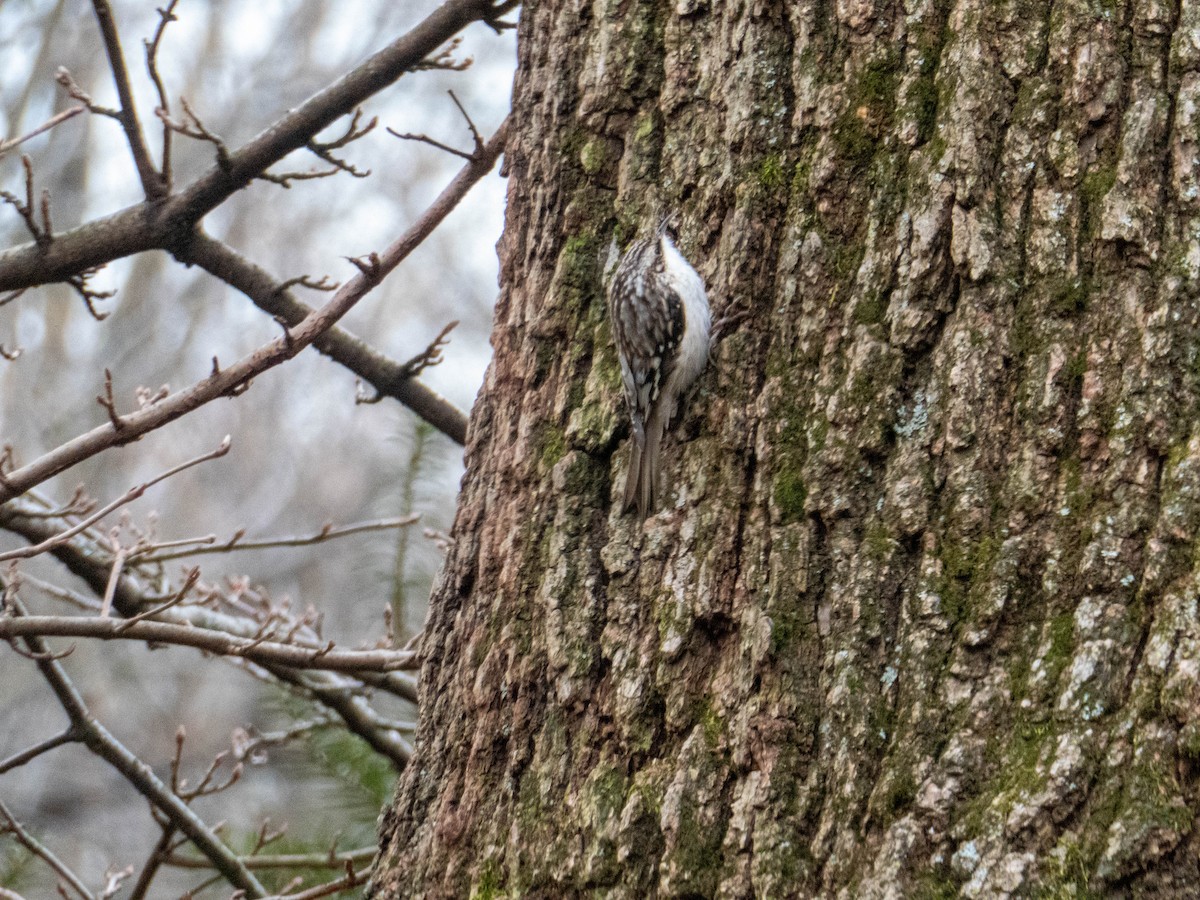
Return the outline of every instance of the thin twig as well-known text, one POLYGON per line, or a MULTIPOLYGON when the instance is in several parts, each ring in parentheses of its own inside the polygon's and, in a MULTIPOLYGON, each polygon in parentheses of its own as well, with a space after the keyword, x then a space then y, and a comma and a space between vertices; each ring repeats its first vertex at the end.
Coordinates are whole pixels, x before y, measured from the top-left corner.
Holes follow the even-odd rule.
POLYGON ((360 171, 352 165, 333 155, 331 151, 342 148, 371 132, 378 123, 377 117, 373 117, 365 126, 359 129, 358 124, 362 115, 361 109, 356 109, 346 130, 341 137, 325 142, 313 139, 308 144, 306 148, 323 160, 355 177, 364 178, 370 175, 370 170, 360 171))
MULTIPOLYGON (((144 42, 145 59, 148 73, 155 86, 159 99, 159 106, 155 111, 161 110, 165 115, 170 116, 170 106, 169 97, 157 66, 157 57, 161 42, 167 26, 171 22, 177 20, 173 12, 179 0, 169 0, 167 7, 158 9, 160 20, 152 39, 144 42)), ((172 179, 171 154, 171 139, 172 129, 163 121, 163 128, 161 154, 161 179, 166 191, 170 191, 172 179)))
POLYGON ((482 152, 485 142, 470 116, 463 105, 459 100, 453 90, 448 90, 449 95, 463 117, 471 133, 475 149, 475 154, 482 152))
POLYGON ((38 756, 66 743, 79 741, 78 733, 71 727, 55 736, 47 739, 23 751, 17 753, 0 763, 0 775, 27 763, 38 756))
POLYGON ((396 132, 388 126, 387 131, 395 137, 404 140, 418 142, 427 144, 458 157, 468 160, 472 160, 475 155, 458 149, 438 141, 423 134, 396 132))
MULTIPOLYGON (((132 553, 129 558, 145 563, 158 563, 198 555, 290 547, 303 547, 357 534, 396 529, 416 523, 420 518, 419 513, 405 516, 336 527, 331 524, 325 525, 319 532, 310 535, 279 537, 245 541, 241 539, 245 531, 240 530, 228 541, 219 545, 189 546, 183 549, 166 553, 154 552, 167 544, 152 545, 145 550, 132 553)), ((190 539, 185 543, 193 545, 209 539, 190 539)))
MULTIPOLYGON (((180 603, 196 583, 200 575, 200 567, 194 567, 188 572, 184 583, 175 596, 165 602, 120 623, 117 628, 117 634, 123 633, 140 621, 156 616, 180 603)), ((102 605, 101 616, 106 615, 105 609, 102 605)))
POLYGON ((331 177, 342 171, 342 167, 335 166, 326 170, 312 170, 305 172, 291 171, 277 174, 267 171, 260 173, 257 178, 277 185, 286 189, 290 189, 293 181, 299 181, 312 180, 331 177))
POLYGON ((217 135, 209 130, 192 110, 186 98, 180 96, 180 101, 185 117, 183 122, 172 119, 167 110, 159 107, 155 111, 166 129, 177 132, 184 136, 213 144, 216 151, 216 162, 219 169, 226 170, 230 167, 230 153, 224 141, 217 135))
POLYGON ((449 334, 460 323, 456 320, 451 320, 427 347, 404 364, 404 370, 412 377, 419 375, 426 369, 440 364, 443 359, 442 352, 449 342, 449 334))
POLYGON ((104 640, 123 639, 192 647, 216 654, 239 657, 264 665, 282 665, 297 669, 312 669, 351 673, 360 671, 385 672, 416 669, 420 663, 417 653, 387 649, 345 650, 331 648, 328 643, 316 647, 276 640, 273 630, 249 640, 218 631, 155 621, 123 621, 101 616, 19 616, 0 618, 0 639, 9 640, 19 637, 84 637, 104 640))
POLYGON ((1 800, 0 803, 0 814, 7 822, 0 830, 11 832, 19 843, 26 847, 29 851, 49 865, 53 870, 85 900, 92 900, 93 895, 80 878, 46 846, 34 838, 15 817, 1 800))
POLYGON ((218 448, 180 464, 139 485, 133 487, 123 495, 90 515, 75 525, 36 545, 0 553, 0 561, 11 559, 28 558, 38 555, 61 545, 103 518, 113 511, 139 498, 152 486, 198 464, 224 456, 229 451, 231 444, 230 436, 226 436, 218 448))
POLYGON ((124 546, 117 544, 112 560, 109 578, 102 599, 100 613, 101 618, 108 618, 111 612, 113 599, 123 571, 128 551, 124 546))
POLYGON ((176 830, 173 824, 167 822, 161 826, 162 830, 160 837, 150 855, 143 866, 138 878, 131 890, 129 900, 142 900, 147 896, 151 883, 163 864, 169 859, 170 852, 175 840, 176 830))
POLYGON ((118 110, 102 106, 94 102, 93 98, 77 83, 69 70, 64 67, 60 67, 56 70, 55 79, 71 98, 77 100, 82 103, 88 112, 120 121, 120 114, 118 110))
POLYGON ((70 500, 56 507, 52 507, 48 503, 46 510, 36 510, 22 509, 20 514, 26 518, 62 518, 68 516, 75 516, 86 515, 96 508, 96 501, 88 496, 82 486, 77 486, 74 491, 70 500))
MULTIPOLYGON (((242 856, 242 862, 250 869, 292 869, 296 868, 315 869, 329 868, 342 870, 347 862, 356 863, 370 863, 378 853, 377 847, 364 847, 355 850, 323 854, 319 853, 242 856)), ((211 863, 205 859, 180 855, 173 855, 166 860, 167 864, 178 868, 201 869, 212 868, 211 863)))
POLYGON ((60 660, 72 654, 76 648, 76 644, 72 644, 63 651, 53 651, 37 652, 22 648, 14 642, 10 642, 11 649, 19 655, 32 661, 60 660))
MULTIPOLYGON (((25 176, 25 197, 24 202, 15 195, 5 190, 0 190, 0 199, 12 206, 19 214, 38 247, 42 250, 46 249, 52 241, 52 236, 43 232, 36 221, 34 205, 34 180, 32 162, 28 154, 23 154, 21 158, 25 176)), ((6 303, 13 298, 7 298, 6 303)))
POLYGON ((147 200, 156 200, 166 195, 166 185, 161 174, 154 168, 138 117, 122 47, 111 7, 107 0, 93 0, 93 6, 102 36, 121 106, 118 117, 123 129, 147 200))
POLYGON ((68 120, 85 111, 85 106, 74 106, 60 112, 49 119, 41 125, 21 136, 6 140, 0 141, 0 155, 28 140, 49 130, 61 123, 68 120))
POLYGON ((235 759, 240 761, 249 758, 252 763, 266 758, 266 748, 280 746, 318 730, 328 728, 335 722, 331 717, 320 716, 312 720, 300 722, 280 731, 253 734, 242 728, 235 729, 232 738, 232 749, 235 759))
POLYGON ((455 60, 454 55, 460 47, 462 42, 461 37, 455 37, 436 53, 423 59, 413 67, 413 71, 445 70, 452 71, 463 71, 469 68, 473 63, 473 58, 467 57, 462 60, 455 60))
POLYGON ((108 299, 116 295, 116 290, 98 291, 90 287, 89 281, 103 266, 96 266, 68 276, 64 280, 82 299, 90 316, 97 321, 104 321, 110 314, 106 312, 99 312, 95 306, 95 301, 108 299))
POLYGON ((345 867, 347 874, 341 878, 323 885, 319 885, 297 893, 281 894, 279 900, 311 900, 336 894, 365 883, 371 875, 372 867, 370 866, 358 871, 354 870, 352 863, 346 862, 345 867))

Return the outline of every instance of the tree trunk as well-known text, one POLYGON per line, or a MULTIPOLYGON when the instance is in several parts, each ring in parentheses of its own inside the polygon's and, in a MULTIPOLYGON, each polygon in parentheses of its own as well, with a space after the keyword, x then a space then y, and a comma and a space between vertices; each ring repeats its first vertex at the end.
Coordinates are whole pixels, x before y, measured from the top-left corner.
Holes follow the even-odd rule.
POLYGON ((1200 3, 956 0, 710 3, 528 2, 522 14, 494 360, 473 414, 454 544, 431 602, 416 753, 384 818, 375 896, 694 897, 1194 896, 1199 887, 1200 703, 1200 358, 1200 3), (665 447, 665 508, 645 523, 619 513, 629 431, 604 305, 604 270, 614 233, 622 245, 667 209, 680 210, 680 247, 705 277, 716 313, 749 312, 723 339, 665 447))

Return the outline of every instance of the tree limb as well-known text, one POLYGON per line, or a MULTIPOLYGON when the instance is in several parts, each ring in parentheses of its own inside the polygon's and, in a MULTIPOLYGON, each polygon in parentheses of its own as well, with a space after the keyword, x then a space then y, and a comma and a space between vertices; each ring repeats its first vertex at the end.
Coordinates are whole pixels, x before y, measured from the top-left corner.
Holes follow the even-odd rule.
MULTIPOLYGON (((265 855, 243 857, 243 861, 249 869, 310 868, 343 868, 347 861, 354 863, 370 863, 378 852, 377 847, 364 847, 359 849, 340 852, 293 854, 265 855)), ((175 867, 197 869, 207 869, 212 867, 208 860, 175 854, 167 858, 166 864, 175 867)))
POLYGON ((223 656, 240 657, 260 665, 285 665, 291 668, 355 673, 362 670, 380 672, 417 668, 419 664, 416 653, 389 649, 367 650, 337 650, 331 643, 317 647, 266 638, 239 638, 220 631, 149 620, 133 621, 101 617, 59 616, 0 617, 0 639, 26 638, 31 636, 84 637, 105 640, 123 639, 192 647, 223 656))
POLYGON ((99 24, 121 107, 117 116, 122 126, 147 200, 152 201, 165 196, 167 191, 166 181, 153 165, 137 113, 123 51, 110 4, 105 0, 93 0, 94 11, 99 24))

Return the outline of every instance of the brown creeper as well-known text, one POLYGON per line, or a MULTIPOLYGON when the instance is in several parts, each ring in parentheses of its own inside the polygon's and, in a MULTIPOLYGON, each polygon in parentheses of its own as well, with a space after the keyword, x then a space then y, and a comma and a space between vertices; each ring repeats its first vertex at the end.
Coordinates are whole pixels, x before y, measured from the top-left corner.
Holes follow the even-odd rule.
POLYGON ((636 504, 643 519, 657 507, 661 482, 661 444, 679 400, 704 369, 709 354, 711 314, 702 278, 676 248, 668 218, 651 237, 634 242, 623 256, 613 276, 608 293, 609 312, 631 418, 633 442, 622 511, 636 504))

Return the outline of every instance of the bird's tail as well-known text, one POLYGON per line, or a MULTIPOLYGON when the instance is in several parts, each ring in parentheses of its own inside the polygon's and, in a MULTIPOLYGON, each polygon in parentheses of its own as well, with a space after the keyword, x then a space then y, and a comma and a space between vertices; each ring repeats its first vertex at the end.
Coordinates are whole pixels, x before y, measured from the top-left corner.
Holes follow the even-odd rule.
POLYGON ((659 405, 651 415, 642 434, 635 433, 631 448, 631 455, 624 493, 623 512, 636 504, 639 516, 644 520, 658 507, 661 479, 661 448, 666 426, 663 405, 659 405))

